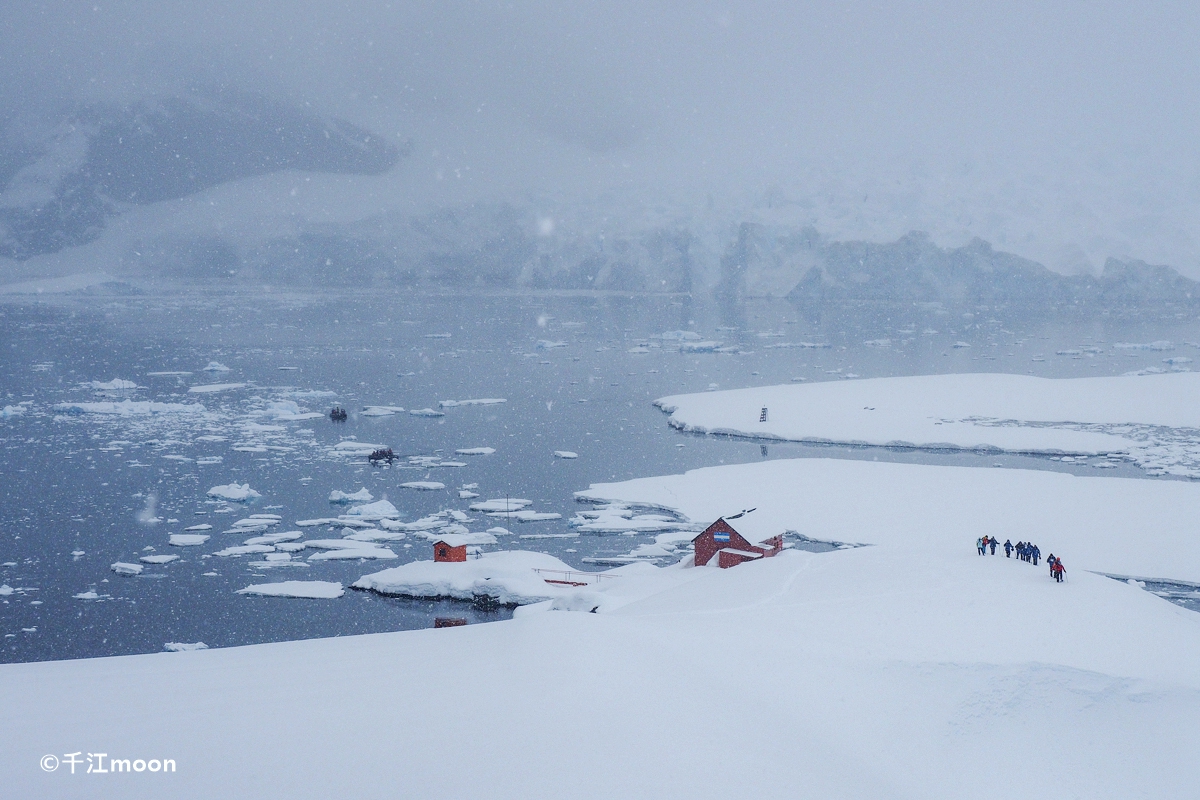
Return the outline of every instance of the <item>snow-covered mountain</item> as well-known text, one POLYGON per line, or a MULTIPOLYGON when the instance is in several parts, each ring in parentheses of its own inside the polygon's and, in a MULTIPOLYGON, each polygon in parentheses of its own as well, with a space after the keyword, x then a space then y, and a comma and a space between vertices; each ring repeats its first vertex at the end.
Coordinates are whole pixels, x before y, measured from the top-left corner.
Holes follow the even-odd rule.
POLYGON ((402 156, 402 148, 353 124, 320 116, 307 108, 254 93, 227 91, 202 91, 126 104, 90 104, 61 109, 55 114, 12 119, 0 135, 0 256, 20 260, 85 244, 99 237, 111 219, 132 207, 179 199, 230 181, 287 170, 351 174, 380 174, 392 168, 402 156))

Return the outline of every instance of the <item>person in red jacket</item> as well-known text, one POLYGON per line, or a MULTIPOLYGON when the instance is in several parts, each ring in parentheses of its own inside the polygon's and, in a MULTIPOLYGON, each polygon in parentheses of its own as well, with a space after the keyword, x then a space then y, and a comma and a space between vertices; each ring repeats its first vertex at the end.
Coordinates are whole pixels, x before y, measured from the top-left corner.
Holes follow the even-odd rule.
POLYGON ((1056 558, 1052 568, 1052 573, 1057 583, 1058 582, 1063 582, 1065 569, 1063 566, 1061 558, 1056 558))

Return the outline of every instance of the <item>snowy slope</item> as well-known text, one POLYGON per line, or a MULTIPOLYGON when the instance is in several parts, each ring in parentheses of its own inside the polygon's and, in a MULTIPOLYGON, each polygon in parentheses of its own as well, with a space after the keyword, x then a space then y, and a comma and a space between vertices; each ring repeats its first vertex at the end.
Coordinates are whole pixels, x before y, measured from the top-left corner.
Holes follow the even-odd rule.
POLYGON ((836 797, 989 798, 1185 796, 1199 781, 1200 617, 1127 585, 1079 572, 1061 587, 1032 566, 960 552, 886 550, 882 547, 823 554, 794 553, 732 570, 693 570, 700 576, 609 613, 543 612, 496 624, 184 653, 0 667, 0 699, 7 711, 0 758, 10 789, 21 796, 91 797, 100 781, 121 784, 121 797, 193 796, 511 798, 585 797, 836 797), (83 749, 136 758, 176 758, 174 775, 46 775, 36 764, 41 755, 83 749))
POLYGON ((578 497, 668 507, 701 524, 751 508, 756 510, 732 523, 754 541, 791 529, 814 539, 913 548, 929 553, 973 551, 975 539, 985 534, 1016 541, 1031 540, 1040 545, 1044 556, 1055 552, 1074 573, 1081 570, 1200 583, 1200 535, 1193 520, 1200 519, 1200 487, 1193 483, 1114 478, 1090 478, 1043 471, 986 469, 823 459, 794 459, 697 469, 684 474, 594 485, 578 497))

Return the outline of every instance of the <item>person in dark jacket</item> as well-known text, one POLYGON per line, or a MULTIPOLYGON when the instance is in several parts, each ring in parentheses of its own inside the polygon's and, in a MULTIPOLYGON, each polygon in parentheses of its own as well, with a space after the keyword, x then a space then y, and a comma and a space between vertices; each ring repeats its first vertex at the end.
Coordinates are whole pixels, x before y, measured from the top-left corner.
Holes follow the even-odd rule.
POLYGON ((997 545, 997 541, 996 537, 990 537, 989 543, 990 551, 991 555, 995 555, 997 545))
POLYGON ((1030 554, 1032 558, 1032 563, 1036 567, 1041 554, 1040 550, 1035 544, 1032 549, 1030 554))
POLYGON ((1006 558, 1011 558, 1011 554, 1014 548, 1010 540, 1006 540, 1003 547, 1004 547, 1006 558))

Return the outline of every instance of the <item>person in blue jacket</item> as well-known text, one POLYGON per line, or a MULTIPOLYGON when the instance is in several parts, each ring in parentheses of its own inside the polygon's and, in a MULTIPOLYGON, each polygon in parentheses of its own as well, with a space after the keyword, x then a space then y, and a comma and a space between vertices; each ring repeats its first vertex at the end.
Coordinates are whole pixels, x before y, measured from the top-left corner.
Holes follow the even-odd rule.
POLYGON ((1030 554, 1032 558, 1032 562, 1034 566, 1037 566, 1038 560, 1040 557, 1040 550, 1035 544, 1032 549, 1030 554))
POLYGON ((1006 558, 1011 558, 1011 554, 1014 547, 1011 542, 1011 540, 1006 540, 1003 547, 1004 547, 1006 558))
POLYGON ((990 551, 991 555, 995 555, 997 545, 997 541, 996 537, 990 537, 989 542, 990 551))

